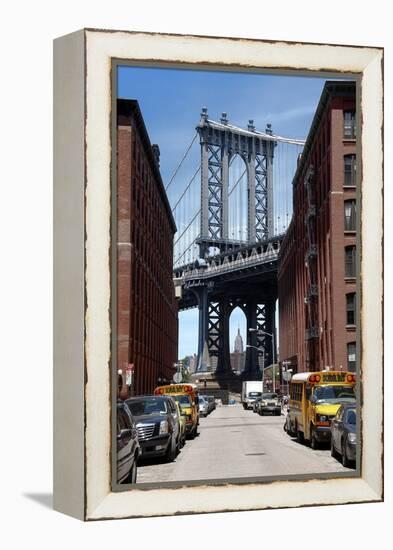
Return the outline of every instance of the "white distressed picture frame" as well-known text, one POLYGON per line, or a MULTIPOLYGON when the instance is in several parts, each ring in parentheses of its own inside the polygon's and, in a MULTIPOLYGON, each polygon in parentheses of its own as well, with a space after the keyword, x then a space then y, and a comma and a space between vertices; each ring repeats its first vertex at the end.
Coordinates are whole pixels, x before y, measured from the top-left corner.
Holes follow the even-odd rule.
POLYGON ((164 515, 379 501, 383 499, 383 338, 382 313, 383 289, 382 253, 383 161, 383 50, 379 48, 277 42, 254 40, 93 30, 85 29, 56 40, 54 74, 55 233, 54 432, 54 509, 84 520, 164 515), (152 63, 177 63, 229 67, 238 69, 357 73, 362 76, 360 90, 362 161, 361 209, 362 213, 360 270, 361 280, 361 367, 362 447, 360 477, 281 481, 213 486, 203 482, 198 487, 165 488, 144 490, 137 488, 122 492, 111 492, 111 387, 110 383, 111 317, 110 230, 111 214, 111 68, 113 59, 152 63))

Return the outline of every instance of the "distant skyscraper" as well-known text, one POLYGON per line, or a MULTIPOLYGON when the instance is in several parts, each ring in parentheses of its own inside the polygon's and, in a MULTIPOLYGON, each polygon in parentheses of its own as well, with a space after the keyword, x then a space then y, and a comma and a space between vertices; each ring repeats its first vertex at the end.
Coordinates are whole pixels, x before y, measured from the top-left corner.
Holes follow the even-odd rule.
POLYGON ((244 349, 243 345, 243 341, 242 337, 240 333, 240 328, 238 328, 238 332, 235 338, 234 348, 234 352, 243 353, 244 349))

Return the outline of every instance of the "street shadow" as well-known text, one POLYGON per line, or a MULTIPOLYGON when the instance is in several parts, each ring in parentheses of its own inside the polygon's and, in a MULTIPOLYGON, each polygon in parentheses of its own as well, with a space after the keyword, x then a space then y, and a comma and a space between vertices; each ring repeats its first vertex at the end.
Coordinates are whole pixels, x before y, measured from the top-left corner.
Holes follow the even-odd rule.
POLYGON ((53 494, 51 493, 23 493, 23 496, 38 503, 43 507, 52 509, 53 507, 53 494))

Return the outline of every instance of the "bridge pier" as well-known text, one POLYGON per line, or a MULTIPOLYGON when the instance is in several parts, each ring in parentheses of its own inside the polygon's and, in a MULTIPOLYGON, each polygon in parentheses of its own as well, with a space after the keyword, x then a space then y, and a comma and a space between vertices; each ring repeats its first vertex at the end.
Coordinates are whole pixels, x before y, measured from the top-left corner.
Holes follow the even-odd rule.
POLYGON ((217 358, 216 375, 225 375, 231 372, 230 357, 229 325, 230 313, 229 301, 227 297, 220 298, 219 306, 220 310, 219 319, 219 345, 218 349, 215 353, 217 354, 217 358))
POLYGON ((246 353, 244 375, 246 379, 253 379, 256 377, 259 370, 259 356, 260 354, 256 348, 258 343, 257 337, 257 333, 249 330, 251 328, 257 328, 257 303, 253 301, 247 304, 246 312, 247 330, 247 345, 252 347, 246 347, 246 353))
POLYGON ((197 372, 210 372, 214 371, 217 375, 224 375, 231 371, 230 362, 229 333, 229 320, 230 314, 229 301, 225 297, 215 298, 213 300, 209 294, 213 287, 212 283, 205 285, 201 285, 192 289, 198 300, 199 318, 197 372))
POLYGON ((198 328, 198 351, 197 372, 207 372, 211 370, 211 366, 208 345, 208 289, 207 285, 202 285, 191 290, 197 298, 198 304, 199 323, 198 328))

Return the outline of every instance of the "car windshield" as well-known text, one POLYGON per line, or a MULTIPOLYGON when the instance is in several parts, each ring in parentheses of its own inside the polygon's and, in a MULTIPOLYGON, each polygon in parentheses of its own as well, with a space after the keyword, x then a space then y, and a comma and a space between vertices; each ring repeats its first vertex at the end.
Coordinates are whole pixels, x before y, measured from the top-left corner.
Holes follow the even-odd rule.
POLYGON ((133 415, 137 416, 141 415, 156 414, 165 414, 167 411, 166 403, 164 399, 157 398, 151 397, 153 398, 139 399, 126 401, 133 415))
POLYGON ((175 395, 173 396, 172 396, 179 404, 181 408, 187 408, 191 407, 191 400, 190 396, 186 395, 175 395))
POLYGON ((315 388, 313 395, 317 402, 325 401, 330 402, 354 401, 355 395, 353 387, 349 386, 340 386, 320 386, 315 388))
POLYGON ((254 392, 249 392, 248 395, 250 397, 258 397, 262 395, 261 392, 256 392, 252 391, 254 392))
POLYGON ((263 399, 277 399, 277 394, 275 393, 264 393, 262 396, 263 399))
POLYGON ((354 425, 356 425, 356 410, 354 409, 348 409, 346 413, 346 420, 347 424, 354 425))

